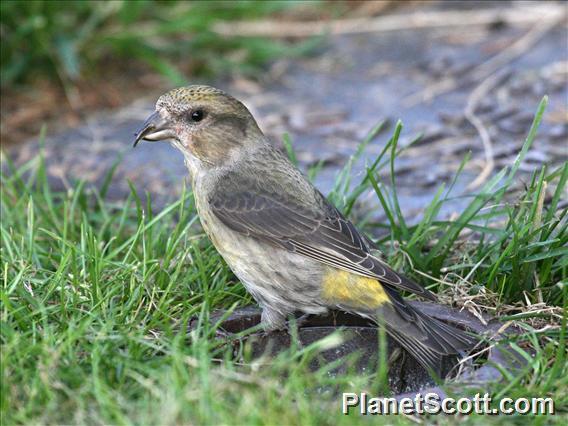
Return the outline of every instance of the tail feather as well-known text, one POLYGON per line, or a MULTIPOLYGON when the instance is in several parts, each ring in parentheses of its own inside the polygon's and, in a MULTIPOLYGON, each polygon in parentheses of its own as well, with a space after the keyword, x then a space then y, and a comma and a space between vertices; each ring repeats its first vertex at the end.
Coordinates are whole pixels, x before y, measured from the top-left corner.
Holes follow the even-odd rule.
POLYGON ((415 339, 410 338, 399 332, 395 327, 386 327, 388 333, 414 358, 427 370, 436 372, 436 374, 441 375, 442 357, 440 353, 426 345, 415 339))
POLYGON ((424 327, 436 335, 445 342, 444 348, 451 348, 451 350, 446 352, 446 354, 455 354, 464 351, 470 350, 478 341, 478 340, 462 331, 439 320, 433 318, 425 314, 415 310, 416 314, 421 318, 424 327))
POLYGON ((377 314, 377 321, 385 326, 387 332, 422 365, 428 370, 433 370, 440 375, 443 357, 450 356, 456 356, 470 349, 476 344, 477 340, 464 332, 416 310, 405 302, 404 319, 393 305, 384 305, 377 314), (413 320, 408 320, 408 317, 413 317, 413 320))

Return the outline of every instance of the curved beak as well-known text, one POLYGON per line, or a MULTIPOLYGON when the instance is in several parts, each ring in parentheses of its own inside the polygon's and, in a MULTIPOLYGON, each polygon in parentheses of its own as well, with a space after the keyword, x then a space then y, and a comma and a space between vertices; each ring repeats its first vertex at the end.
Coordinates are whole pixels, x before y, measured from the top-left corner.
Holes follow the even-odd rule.
POLYGON ((133 145, 135 148, 140 140, 153 141, 159 141, 174 138, 175 134, 174 130, 170 127, 170 123, 166 120, 162 118, 159 112, 157 110, 147 118, 139 131, 135 133, 135 139, 133 145))

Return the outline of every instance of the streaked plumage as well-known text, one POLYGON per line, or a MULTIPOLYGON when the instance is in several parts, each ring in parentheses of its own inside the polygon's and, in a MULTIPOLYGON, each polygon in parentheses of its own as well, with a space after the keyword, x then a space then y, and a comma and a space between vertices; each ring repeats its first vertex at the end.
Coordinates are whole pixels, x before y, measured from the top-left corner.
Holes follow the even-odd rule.
POLYGON ((329 309, 340 309, 375 319, 379 318, 389 334, 426 367, 438 371, 442 355, 454 355, 471 347, 475 340, 458 330, 418 312, 405 302, 397 290, 405 290, 435 301, 435 296, 426 289, 397 273, 372 253, 369 239, 362 235, 285 157, 269 143, 244 105, 223 92, 204 86, 191 86, 169 92, 160 98, 153 119, 146 122, 137 139, 159 140, 167 138, 183 153, 191 175, 197 207, 204 229, 224 259, 263 309, 263 322, 268 329, 283 327, 289 314, 294 312, 321 313, 329 309))

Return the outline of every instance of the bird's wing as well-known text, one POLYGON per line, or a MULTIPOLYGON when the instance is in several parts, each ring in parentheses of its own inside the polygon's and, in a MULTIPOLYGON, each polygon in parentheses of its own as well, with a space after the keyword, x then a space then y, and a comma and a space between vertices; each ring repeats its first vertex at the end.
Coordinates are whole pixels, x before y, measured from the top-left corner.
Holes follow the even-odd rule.
POLYGON ((235 231, 282 247, 288 250, 314 259, 331 266, 369 277, 378 279, 381 283, 409 291, 431 300, 436 300, 435 296, 424 288, 394 271, 379 259, 370 253, 368 239, 360 234, 353 224, 342 216, 318 191, 315 195, 318 202, 315 207, 302 205, 296 200, 285 199, 274 192, 264 191, 257 186, 251 190, 236 189, 232 184, 231 188, 218 190, 209 201, 213 212, 226 226, 235 231))

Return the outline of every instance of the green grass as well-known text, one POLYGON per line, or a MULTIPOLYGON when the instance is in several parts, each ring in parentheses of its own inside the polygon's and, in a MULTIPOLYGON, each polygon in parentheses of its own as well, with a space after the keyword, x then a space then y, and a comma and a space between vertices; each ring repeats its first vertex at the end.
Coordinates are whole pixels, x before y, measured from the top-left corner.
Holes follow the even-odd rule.
MULTIPOLYGON (((106 75, 108 68, 122 64, 122 69, 128 71, 144 66, 164 76, 174 85, 183 85, 191 75, 239 73, 244 74, 255 72, 270 60, 302 54, 312 47, 317 40, 294 44, 253 37, 221 37, 211 29, 216 21, 234 21, 258 19, 297 6, 294 2, 280 1, 260 2, 254 1, 226 2, 216 1, 163 1, 146 0, 132 1, 118 0, 113 2, 40 0, 26 1, 6 0, 0 3, 2 43, 1 62, 1 86, 25 82, 40 77, 57 80, 67 88, 82 79, 92 79, 106 75)), ((316 1, 311 7, 320 7, 316 1)))
MULTIPOLYGON (((229 309, 253 303, 201 231, 190 191, 155 214, 149 203, 145 206, 134 192, 121 203, 107 201, 105 188, 98 190, 78 181, 69 192, 53 192, 47 181, 42 156, 16 169, 6 161, 1 188, 1 312, 2 378, 1 401, 2 425, 60 423, 125 424, 368 424, 369 419, 354 413, 347 417, 340 414, 340 397, 332 389, 342 392, 378 391, 382 385, 381 367, 365 376, 351 373, 333 378, 325 368, 312 373, 307 364, 321 349, 337 344, 335 337, 303 349, 295 345, 266 366, 252 361, 237 365, 212 337, 216 328, 207 322, 209 312, 221 308, 229 309), (185 326, 194 315, 200 318, 200 326, 188 335, 185 326)), ((458 277, 468 277, 470 295, 485 288, 494 295, 495 308, 518 304, 518 312, 509 311, 503 321, 522 318, 524 333, 510 341, 527 360, 527 367, 504 382, 489 385, 493 397, 553 397, 556 403, 556 417, 532 419, 538 424, 565 420, 568 411, 566 350, 567 254, 566 210, 557 209, 561 198, 565 196, 568 164, 557 170, 543 169, 533 175, 520 199, 505 198, 524 155, 532 144, 546 104, 543 99, 535 118, 535 123, 514 166, 501 171, 476 194, 470 194, 470 204, 454 222, 439 218, 440 207, 452 197, 451 187, 442 187, 417 225, 407 224, 396 198, 394 174, 388 187, 378 177, 383 167, 395 168, 400 123, 380 156, 368 168, 364 180, 353 185, 350 178, 351 160, 340 174, 330 198, 347 213, 354 212, 358 195, 373 189, 387 214, 388 223, 365 222, 365 229, 372 234, 378 227, 390 231, 378 241, 392 264, 437 292, 436 285, 417 271, 440 277, 451 271, 445 280, 466 286, 458 277), (541 300, 565 313, 562 326, 543 330, 534 320, 545 314, 522 308, 527 303, 541 300), (549 199, 543 196, 546 187, 555 189, 549 199), (466 242, 462 236, 468 229, 472 232, 466 242)), ((527 422, 524 416, 491 417, 471 416, 461 420, 468 423, 527 422)), ((355 156, 363 156, 365 145, 381 134, 379 125, 362 144, 355 156)), ((372 419, 384 423, 412 423, 403 417, 372 419)), ((544 320, 558 326, 559 321, 545 315, 544 320)), ((452 423, 453 419, 438 418, 437 422, 452 423)))

